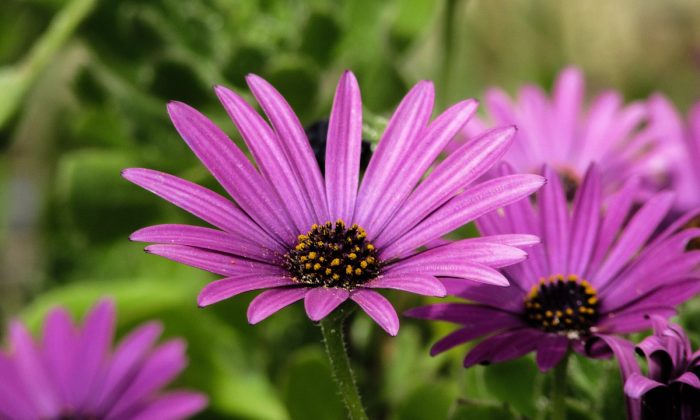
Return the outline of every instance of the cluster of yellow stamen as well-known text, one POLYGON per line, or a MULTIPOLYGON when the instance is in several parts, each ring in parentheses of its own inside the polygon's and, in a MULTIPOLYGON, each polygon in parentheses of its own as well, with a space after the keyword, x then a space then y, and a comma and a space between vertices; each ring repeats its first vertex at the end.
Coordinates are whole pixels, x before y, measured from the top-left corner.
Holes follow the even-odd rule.
POLYGON ((538 283, 533 286, 525 299, 525 313, 527 321, 532 325, 548 332, 554 332, 569 335, 573 334, 578 336, 588 334, 598 319, 598 299, 596 290, 586 281, 573 274, 565 276, 559 274, 541 278, 538 283))
POLYGON ((286 254, 284 263, 286 268, 290 273, 294 281, 301 283, 318 286, 351 288, 379 276, 380 262, 375 247, 366 239, 367 235, 364 229, 355 224, 348 228, 340 218, 334 225, 331 221, 321 225, 316 224, 312 225, 308 233, 299 235, 296 246, 286 254))

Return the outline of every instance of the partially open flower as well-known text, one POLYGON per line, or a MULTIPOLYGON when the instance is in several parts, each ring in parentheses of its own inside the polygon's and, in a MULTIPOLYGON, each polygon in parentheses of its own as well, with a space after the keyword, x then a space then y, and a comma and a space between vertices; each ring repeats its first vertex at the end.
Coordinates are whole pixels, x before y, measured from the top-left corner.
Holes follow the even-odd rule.
POLYGON ((263 79, 252 75, 246 80, 271 123, 271 127, 240 95, 220 86, 216 92, 241 134, 258 166, 254 167, 240 149, 206 117, 183 103, 170 103, 168 108, 172 121, 182 137, 236 203, 199 186, 173 176, 146 169, 125 169, 124 177, 192 213, 219 229, 181 225, 162 225, 145 228, 132 234, 131 240, 158 243, 147 247, 146 251, 227 277, 206 285, 197 299, 203 307, 247 291, 266 289, 249 304, 248 320, 255 324, 291 303, 304 299, 307 315, 316 322, 347 300, 355 302, 392 336, 397 333, 400 324, 394 308, 376 289, 386 288, 433 296, 445 296, 445 288, 435 276, 444 276, 504 286, 508 281, 494 268, 522 261, 526 255, 519 247, 538 242, 532 235, 509 235, 465 240, 420 253, 418 249, 478 217, 530 195, 545 182, 537 175, 510 175, 473 185, 508 149, 515 129, 510 127, 489 131, 433 168, 429 176, 421 180, 443 149, 474 113, 477 105, 472 99, 457 103, 430 123, 433 106, 433 85, 425 81, 418 83, 401 102, 373 154, 360 185, 359 178, 362 125, 362 108, 359 88, 353 74, 347 71, 339 82, 329 122, 324 177, 322 175, 301 124, 283 97, 263 79))
POLYGON ((155 419, 171 420, 187 418, 202 410, 206 404, 206 399, 202 394, 181 390, 167 391, 162 389, 179 375, 186 365, 185 342, 177 339, 155 345, 163 329, 156 321, 145 324, 131 332, 113 350, 112 345, 115 321, 115 310, 112 301, 102 301, 95 306, 87 316, 82 327, 73 324, 67 312, 61 308, 53 309, 45 319, 42 339, 35 341, 20 322, 12 322, 9 331, 9 349, 7 353, 0 353, 0 418, 13 420, 36 419, 119 419, 140 420, 155 419))

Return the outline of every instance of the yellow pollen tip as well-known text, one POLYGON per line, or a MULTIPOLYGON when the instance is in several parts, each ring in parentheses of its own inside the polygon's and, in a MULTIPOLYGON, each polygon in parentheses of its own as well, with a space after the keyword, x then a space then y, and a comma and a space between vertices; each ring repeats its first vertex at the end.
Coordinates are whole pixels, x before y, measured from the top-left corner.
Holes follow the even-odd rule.
POLYGON ((596 297, 593 297, 589 298, 587 302, 591 305, 595 305, 597 303, 598 299, 596 297))
POLYGON ((569 315, 573 315, 574 311, 570 308, 566 308, 566 314, 569 315))
POLYGON ((303 262, 307 261, 308 258, 305 256, 301 256, 300 259, 301 262, 303 262))
POLYGON ((304 249, 305 245, 304 243, 300 243, 295 246, 295 250, 300 251, 304 249))
POLYGON ((366 247, 367 250, 371 251, 375 249, 375 247, 371 244, 367 244, 366 247))
POLYGON ((307 269, 307 270, 311 269, 311 265, 310 263, 306 263, 305 265, 305 269, 307 269))
POLYGON ((549 318, 553 317, 553 312, 550 310, 548 310, 545 312, 545 316, 549 318))
POLYGON ((326 268, 325 270, 325 274, 327 275, 331 275, 332 271, 330 268, 326 268))
POLYGON ((360 267, 364 269, 365 268, 366 268, 368 264, 366 264, 368 263, 364 260, 360 262, 360 267))
POLYGON ((355 260, 357 257, 358 256, 354 253, 350 253, 349 255, 348 253, 348 258, 352 260, 355 260))
POLYGON ((358 269, 355 269, 355 275, 359 275, 358 276, 362 274, 362 270, 360 268, 356 268, 358 269))
POLYGON ((584 313, 585 313, 587 312, 587 308, 585 306, 581 306, 580 308, 579 306, 579 312, 584 313))
POLYGON ((338 258, 336 258, 332 260, 330 264, 332 266, 339 266, 340 264, 340 259, 338 258))
POLYGON ((340 276, 337 274, 333 274, 332 277, 333 280, 339 280, 340 276))
POLYGON ((315 270, 319 270, 321 268, 321 264, 320 263, 316 263, 315 265, 314 263, 313 269, 315 270))
POLYGON ((347 265, 346 268, 346 274, 351 275, 353 271, 353 269, 351 265, 347 265))
POLYGON ((559 310, 558 309, 555 313, 556 317, 561 317, 563 316, 563 312, 559 310))

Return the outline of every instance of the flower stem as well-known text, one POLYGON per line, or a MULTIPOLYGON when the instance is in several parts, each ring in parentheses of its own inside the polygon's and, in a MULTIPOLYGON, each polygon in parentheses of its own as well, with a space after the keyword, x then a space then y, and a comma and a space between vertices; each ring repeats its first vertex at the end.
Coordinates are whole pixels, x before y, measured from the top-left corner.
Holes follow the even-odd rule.
POLYGON ((562 420, 566 419, 566 384, 569 355, 567 354, 556 366, 554 369, 550 400, 551 410, 551 420, 562 420))
POLYGON ((344 338, 343 324, 348 313, 347 309, 341 307, 323 319, 320 323, 326 350, 337 387, 351 420, 367 420, 368 418, 363 407, 350 364, 350 361, 346 349, 344 338))

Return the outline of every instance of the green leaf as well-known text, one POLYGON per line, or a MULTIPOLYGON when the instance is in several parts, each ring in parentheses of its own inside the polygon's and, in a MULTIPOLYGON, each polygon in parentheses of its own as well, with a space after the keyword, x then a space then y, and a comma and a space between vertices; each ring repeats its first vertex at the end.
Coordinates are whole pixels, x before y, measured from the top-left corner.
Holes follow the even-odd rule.
POLYGON ((539 371, 531 357, 522 357, 511 361, 495 364, 488 366, 484 369, 484 378, 486 386, 490 393, 500 401, 512 406, 517 411, 529 417, 534 417, 536 413, 535 399, 539 394, 536 379, 539 371))
POLYGON ((457 396, 457 385, 452 382, 435 382, 431 383, 423 383, 406 397, 398 409, 398 419, 403 420, 428 420, 448 418, 449 411, 457 396))
POLYGON ((307 347, 299 350, 291 356, 288 365, 284 372, 285 376, 283 382, 283 395, 291 418, 300 420, 315 419, 346 419, 345 410, 337 393, 335 384, 332 378, 332 374, 325 355, 319 347, 307 347))

